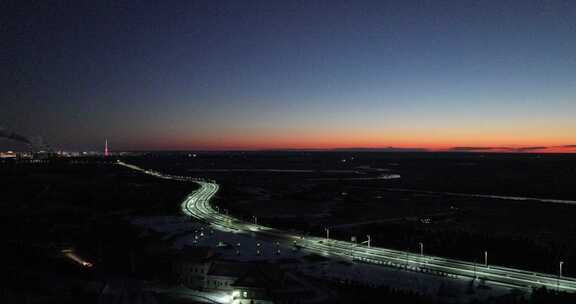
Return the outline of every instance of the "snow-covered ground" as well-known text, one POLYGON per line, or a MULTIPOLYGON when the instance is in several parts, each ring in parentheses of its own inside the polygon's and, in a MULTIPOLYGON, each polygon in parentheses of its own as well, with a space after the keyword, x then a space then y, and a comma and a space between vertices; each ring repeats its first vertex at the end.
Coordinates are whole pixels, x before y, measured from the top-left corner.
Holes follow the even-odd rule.
POLYGON ((191 221, 189 217, 185 216, 145 216, 141 217, 131 217, 130 222, 135 225, 148 229, 152 231, 162 233, 165 235, 165 239, 175 235, 187 232, 193 227, 198 224, 191 221))
POLYGON ((131 220, 133 224, 161 233, 165 234, 164 238, 173 240, 173 247, 179 249, 189 246, 203 246, 212 247, 222 258, 241 261, 272 261, 282 259, 296 259, 300 261, 292 266, 295 270, 310 276, 337 281, 346 281, 373 286, 387 286, 400 289, 410 290, 436 297, 441 289, 448 291, 443 293, 443 300, 456 299, 460 300, 464 299, 468 300, 503 295, 510 292, 512 288, 491 284, 487 287, 480 287, 480 282, 471 283, 471 280, 445 277, 413 271, 407 271, 402 269, 354 262, 347 262, 321 259, 316 261, 301 258, 309 254, 301 250, 297 250, 290 244, 279 244, 258 239, 248 233, 238 233, 217 231, 208 225, 200 223, 192 222, 189 218, 181 216, 152 216, 150 217, 136 217, 131 220))
POLYGON ((152 216, 148 217, 134 217, 131 222, 136 225, 149 229, 153 231, 165 234, 164 239, 173 238, 173 248, 180 249, 186 246, 192 247, 197 246, 214 248, 216 253, 220 254, 223 258, 243 261, 272 260, 294 258, 299 258, 306 254, 287 244, 278 244, 257 239, 251 234, 224 232, 216 230, 209 226, 204 224, 193 222, 187 217, 179 216, 152 216))
POLYGON ((472 283, 469 279, 464 280, 455 278, 443 277, 419 272, 402 270, 403 269, 360 263, 348 263, 336 261, 328 261, 319 263, 301 265, 298 270, 302 273, 313 276, 335 281, 346 281, 373 286, 386 286, 399 289, 416 291, 433 297, 442 297, 443 301, 448 301, 452 299, 458 302, 462 301, 467 302, 475 298, 478 299, 501 296, 510 293, 511 288, 502 286, 498 286, 491 284, 487 287, 477 280, 472 283), (438 292, 442 289, 444 292, 438 292))

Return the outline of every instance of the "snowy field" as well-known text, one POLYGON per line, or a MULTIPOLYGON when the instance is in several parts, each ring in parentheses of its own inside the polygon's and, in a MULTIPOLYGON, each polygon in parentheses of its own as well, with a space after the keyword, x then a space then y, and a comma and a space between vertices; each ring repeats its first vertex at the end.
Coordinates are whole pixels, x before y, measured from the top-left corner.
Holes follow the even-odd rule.
POLYGON ((460 279, 429 274, 390 267, 338 260, 314 259, 305 259, 308 253, 302 250, 298 250, 290 244, 284 244, 260 240, 247 233, 238 233, 217 231, 208 225, 195 222, 184 216, 154 216, 150 217, 134 217, 131 222, 136 225, 165 235, 163 239, 172 240, 174 248, 181 249, 187 246, 192 247, 196 246, 211 247, 224 259, 243 261, 277 261, 283 259, 288 259, 300 261, 290 266, 293 270, 313 277, 342 282, 351 282, 371 286, 387 286, 393 288, 416 291, 434 297, 439 297, 444 301, 452 301, 457 302, 501 296, 511 292, 512 288, 490 284, 486 287, 477 280, 473 282, 469 279, 460 279))

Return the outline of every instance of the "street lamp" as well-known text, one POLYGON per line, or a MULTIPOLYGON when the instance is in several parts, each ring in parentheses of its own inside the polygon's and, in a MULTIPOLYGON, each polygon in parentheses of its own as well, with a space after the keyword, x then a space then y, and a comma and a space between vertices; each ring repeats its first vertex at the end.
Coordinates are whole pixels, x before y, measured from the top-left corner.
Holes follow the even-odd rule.
POLYGON ((420 250, 420 256, 423 256, 423 243, 421 242, 419 242, 420 250))
POLYGON ((330 230, 328 227, 324 227, 326 228, 324 229, 326 233, 326 240, 329 240, 329 236, 330 230))
POLYGON ((406 251, 405 254, 405 267, 406 271, 408 269, 408 265, 409 261, 408 251, 406 251))
POLYGON ((474 269, 473 267, 474 271, 474 281, 477 277, 477 273, 476 266, 477 262, 475 258, 474 263, 474 269))
POLYGON ((484 251, 484 255, 485 267, 488 267, 488 252, 486 251, 484 251))
POLYGON ((559 263, 559 270, 557 282, 557 291, 559 291, 560 284, 560 280, 562 276, 562 271, 563 267, 562 269, 564 263, 565 262, 561 261, 559 263))

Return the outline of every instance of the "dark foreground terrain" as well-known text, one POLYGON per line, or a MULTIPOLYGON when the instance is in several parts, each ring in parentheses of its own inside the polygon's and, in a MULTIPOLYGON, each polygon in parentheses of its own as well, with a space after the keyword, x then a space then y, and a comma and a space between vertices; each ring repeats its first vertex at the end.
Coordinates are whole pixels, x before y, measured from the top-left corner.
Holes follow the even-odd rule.
POLYGON ((97 303, 99 293, 105 288, 133 278, 152 278, 166 276, 167 270, 152 264, 148 267, 141 267, 147 260, 158 256, 148 256, 154 246, 162 246, 160 238, 153 235, 144 235, 127 222, 128 216, 154 214, 173 214, 178 212, 178 201, 191 191, 191 185, 172 183, 144 176, 135 175, 101 160, 89 159, 80 162, 65 160, 47 160, 42 163, 6 162, 0 164, 0 178, 2 182, 2 193, 0 200, 2 255, 0 262, 6 281, 0 288, 0 295, 10 303, 97 303), (62 250, 70 250, 93 266, 83 266, 66 257, 62 250))
MULTIPOLYGON (((565 261, 564 275, 576 276, 576 268, 570 265, 575 260, 576 205, 461 196, 446 193, 480 194, 576 200, 576 157, 571 155, 495 154, 371 153, 255 152, 251 153, 157 153, 134 157, 124 157, 125 161, 175 174, 212 178, 223 185, 214 202, 237 216, 248 220, 257 215, 259 223, 306 234, 323 235, 325 227, 331 227, 331 237, 347 240, 354 236, 361 240, 370 233, 374 245, 417 252, 422 242, 425 253, 482 262, 484 250, 489 252, 490 263, 556 274, 559 260, 565 261)), ((100 294, 103 288, 125 284, 120 282, 170 282, 170 241, 130 224, 130 217, 153 215, 179 215, 179 203, 192 189, 192 185, 155 179, 134 173, 114 165, 111 159, 86 158, 82 159, 51 159, 36 163, 9 160, 0 162, 1 187, 0 206, 4 282, 0 288, 1 303, 103 303, 100 294), (70 250, 93 266, 83 266, 64 256, 63 250, 70 250)), ((417 293, 341 282, 324 282, 325 288, 337 290, 341 302, 381 302, 386 298, 389 303, 433 303, 417 293)), ((540 290, 531 298, 513 296, 489 300, 489 303, 576 303, 572 295, 557 295, 552 291, 540 290)), ((160 302, 173 301, 144 293, 140 297, 150 297, 160 302)))

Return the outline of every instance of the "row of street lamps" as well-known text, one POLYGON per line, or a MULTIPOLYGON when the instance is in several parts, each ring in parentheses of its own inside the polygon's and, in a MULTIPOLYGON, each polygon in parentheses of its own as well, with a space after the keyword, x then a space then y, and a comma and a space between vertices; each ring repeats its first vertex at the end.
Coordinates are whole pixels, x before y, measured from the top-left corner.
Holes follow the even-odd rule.
MULTIPOLYGON (((559 289, 559 282, 562 277, 563 267, 564 261, 559 261, 559 268, 557 284, 559 289)), ((488 268, 488 252, 486 249, 484 252, 484 266, 488 268)), ((424 246, 423 242, 419 242, 420 256, 424 256, 424 246)), ((326 233, 326 240, 330 240, 330 231, 329 227, 325 227, 324 229, 326 233)), ((362 244, 367 243, 368 248, 370 248, 370 242, 371 240, 370 235, 367 235, 367 241, 362 242, 362 244)), ((474 264, 474 276, 476 279, 476 264, 474 264)), ((355 240, 355 237, 352 238, 355 240)))

